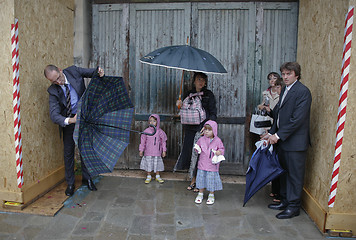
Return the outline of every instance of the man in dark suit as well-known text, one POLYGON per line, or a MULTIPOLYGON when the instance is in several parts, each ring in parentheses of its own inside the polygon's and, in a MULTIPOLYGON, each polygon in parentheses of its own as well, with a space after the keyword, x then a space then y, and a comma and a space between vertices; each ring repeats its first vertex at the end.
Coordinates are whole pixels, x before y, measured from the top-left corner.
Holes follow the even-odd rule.
POLYGON ((275 216, 280 219, 291 218, 300 215, 301 200, 304 178, 305 164, 307 149, 310 144, 310 137, 309 133, 310 123, 310 110, 312 98, 309 89, 300 82, 301 74, 301 70, 300 65, 296 62, 286 62, 280 68, 283 80, 286 85, 282 90, 279 101, 273 112, 275 120, 272 127, 269 132, 263 139, 267 139, 269 144, 275 144, 281 165, 287 172, 280 177, 281 190, 280 188, 281 202, 278 204, 269 204, 269 209, 284 210, 275 216))
MULTIPOLYGON (((73 135, 77 114, 77 103, 83 94, 85 90, 84 78, 90 78, 95 73, 96 69, 87 69, 74 66, 69 67, 63 70, 53 65, 48 65, 44 70, 44 75, 52 84, 48 89, 49 97, 50 119, 62 128, 63 132, 64 153, 65 173, 66 181, 68 185, 65 194, 69 196, 73 195, 75 188, 74 162, 75 143, 73 139, 73 135)), ((92 181, 87 169, 81 160, 82 166, 82 180, 84 184, 86 184, 91 191, 97 191, 96 187, 92 181)), ((104 76, 104 71, 100 68, 97 69, 100 77, 104 76)))

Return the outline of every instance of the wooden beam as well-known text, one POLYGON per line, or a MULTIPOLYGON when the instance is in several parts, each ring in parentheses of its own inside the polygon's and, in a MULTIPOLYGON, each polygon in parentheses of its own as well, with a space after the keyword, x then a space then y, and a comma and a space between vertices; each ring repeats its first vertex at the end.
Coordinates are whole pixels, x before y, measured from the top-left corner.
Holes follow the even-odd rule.
POLYGON ((356 214, 348 213, 328 213, 327 216, 325 228, 328 230, 332 230, 339 231, 337 230, 348 231, 352 231, 353 236, 356 236, 356 214))
POLYGON ((21 202, 19 203, 23 202, 23 193, 21 192, 16 192, 4 191, 0 191, 0 200, 2 200, 2 202, 8 201, 15 202, 21 202))
MULTIPOLYGON (((175 1, 169 0, 94 0, 93 3, 94 4, 113 4, 132 3, 172 3, 191 2, 210 2, 214 3, 223 2, 254 2, 256 1, 248 0, 173 0, 175 1)), ((298 2, 298 0, 259 0, 259 2, 298 2)))
POLYGON ((61 167, 51 173, 45 177, 41 179, 32 185, 28 186, 26 185, 22 188, 23 196, 23 201, 22 203, 26 204, 36 199, 40 196, 48 192, 49 191, 61 182, 63 181, 65 172, 64 167, 65 166, 61 166, 61 167))
POLYGON ((325 233, 326 230, 325 225, 327 214, 327 213, 317 201, 307 190, 308 189, 303 188, 302 201, 302 206, 303 208, 308 214, 315 223, 316 224, 320 231, 325 233))

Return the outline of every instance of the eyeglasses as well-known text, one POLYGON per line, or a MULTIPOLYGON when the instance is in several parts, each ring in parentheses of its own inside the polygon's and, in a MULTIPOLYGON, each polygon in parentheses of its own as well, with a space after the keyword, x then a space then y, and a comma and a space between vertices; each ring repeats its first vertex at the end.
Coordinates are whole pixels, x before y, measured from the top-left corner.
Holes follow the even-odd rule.
POLYGON ((62 77, 60 73, 58 71, 58 77, 54 80, 51 79, 50 81, 55 84, 56 84, 60 85, 62 82, 62 78, 61 80, 62 77))

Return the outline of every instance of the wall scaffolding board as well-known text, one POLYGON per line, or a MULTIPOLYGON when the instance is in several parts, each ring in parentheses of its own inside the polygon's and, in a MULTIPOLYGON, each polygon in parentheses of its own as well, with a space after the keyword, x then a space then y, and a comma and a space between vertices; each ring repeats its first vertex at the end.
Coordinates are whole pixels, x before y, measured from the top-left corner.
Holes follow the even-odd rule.
POLYGON ((304 207, 317 224, 319 228, 323 231, 336 227, 346 230, 352 230, 355 236, 356 230, 356 207, 355 203, 356 195, 354 188, 356 181, 355 174, 356 164, 354 159, 356 155, 354 132, 356 125, 356 112, 354 106, 356 99, 356 83, 354 79, 356 71, 355 57, 356 51, 356 44, 355 39, 352 44, 348 99, 348 103, 345 126, 338 186, 335 204, 333 208, 328 208, 328 200, 333 166, 340 85, 345 19, 349 5, 355 4, 356 1, 342 0, 338 1, 328 0, 301 0, 299 4, 298 49, 297 61, 302 65, 302 82, 308 86, 312 93, 311 135, 312 145, 309 150, 306 168, 303 203, 304 207), (336 223, 340 218, 335 215, 345 217, 345 221, 336 223))
POLYGON ((5 1, 1 4, 0 13, 1 26, 0 29, 0 70, 2 74, 2 79, 0 82, 0 115, 2 122, 0 126, 0 134, 1 143, 0 160, 1 164, 0 173, 0 192, 6 192, 18 199, 21 190, 17 188, 16 178, 17 179, 16 171, 15 152, 15 147, 13 105, 12 97, 13 99, 12 62, 11 35, 11 24, 13 24, 14 16, 14 1, 5 1))
POLYGON ((64 178, 63 163, 63 146, 58 126, 52 123, 49 117, 48 94, 46 90, 51 83, 43 77, 43 69, 48 64, 54 64, 63 68, 73 64, 73 44, 74 0, 12 0, 1 3, 0 49, 1 47, 0 69, 2 73, 2 80, 0 84, 0 106, 2 110, 1 115, 3 123, 0 127, 0 137, 2 141, 2 149, 0 157, 0 162, 2 166, 0 170, 0 201, 13 201, 26 203, 46 191, 64 178), (19 28, 19 71, 21 102, 21 123, 24 185, 21 189, 17 187, 16 164, 14 138, 14 126, 12 100, 13 84, 11 58, 11 42, 10 31, 16 17, 18 20, 19 28))

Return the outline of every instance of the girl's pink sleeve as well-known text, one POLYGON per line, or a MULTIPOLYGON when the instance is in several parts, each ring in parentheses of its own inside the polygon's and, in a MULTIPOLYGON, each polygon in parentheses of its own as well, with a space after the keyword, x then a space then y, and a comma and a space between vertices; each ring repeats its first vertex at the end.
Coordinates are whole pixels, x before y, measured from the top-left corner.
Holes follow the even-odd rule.
POLYGON ((165 132, 162 130, 160 132, 160 137, 162 145, 162 151, 165 152, 167 151, 167 147, 166 144, 167 140, 167 136, 165 132))
POLYGON ((218 149, 216 150, 220 150, 222 156, 223 154, 224 156, 225 149, 222 141, 220 140, 219 144, 218 145, 218 149))
POLYGON ((139 151, 142 151, 142 153, 145 149, 146 142, 147 136, 148 135, 142 134, 141 135, 141 141, 139 147, 139 151))
MULTIPOLYGON (((201 147, 202 138, 199 138, 197 142, 196 141, 196 145, 198 145, 201 149, 202 145, 201 147)), ((193 142, 193 149, 198 153, 198 149, 194 148, 194 147, 195 146, 193 142)))

